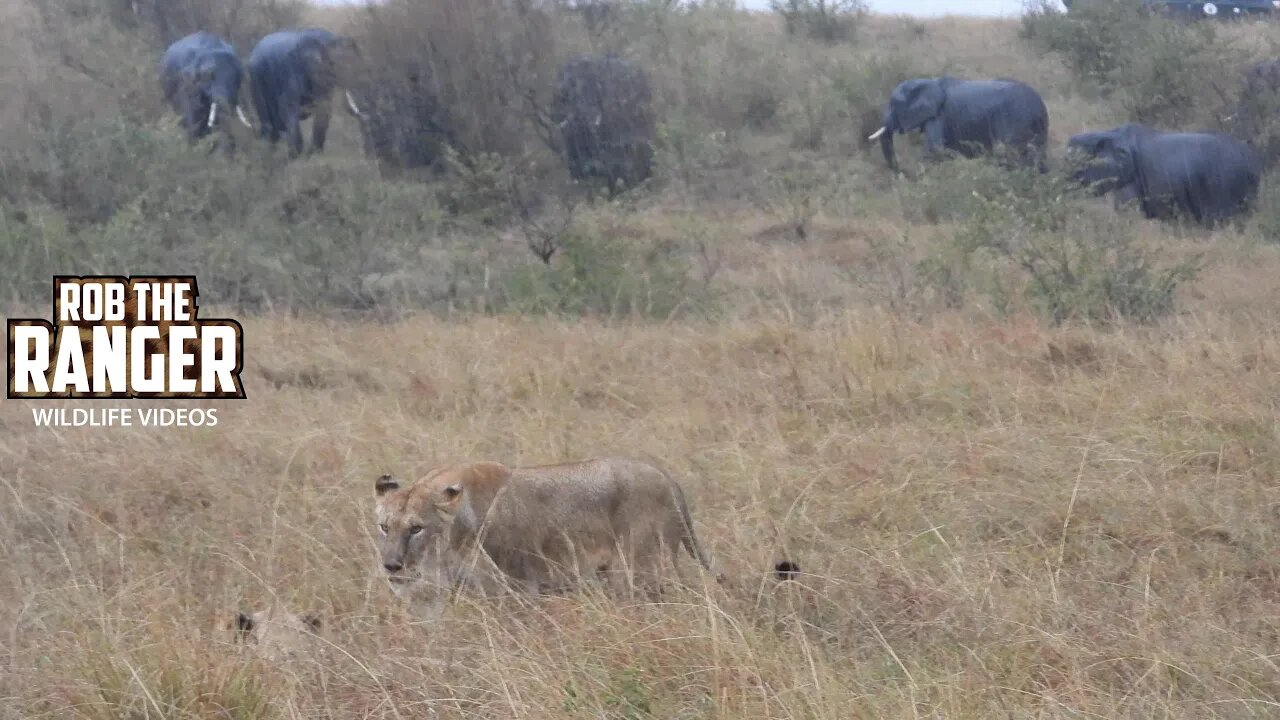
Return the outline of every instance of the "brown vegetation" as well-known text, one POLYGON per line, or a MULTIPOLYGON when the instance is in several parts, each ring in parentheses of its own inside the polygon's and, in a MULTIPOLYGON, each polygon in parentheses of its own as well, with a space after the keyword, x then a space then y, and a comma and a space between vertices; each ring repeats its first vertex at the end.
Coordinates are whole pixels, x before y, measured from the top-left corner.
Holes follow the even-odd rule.
MULTIPOLYGON (((611 19, 558 11, 516 33, 505 14, 542 3, 397 3, 387 12, 302 10, 334 30, 426 37, 411 12, 459 11, 449 47, 493 49, 486 61, 432 71, 470 155, 418 178, 401 176, 364 157, 356 122, 337 117, 326 154, 292 162, 258 147, 227 159, 187 146, 157 97, 157 33, 125 3, 32 0, 0 8, 0 301, 15 315, 44 314, 53 272, 197 273, 208 315, 237 317, 245 324, 247 401, 219 403, 216 428, 34 428, 31 401, 0 403, 0 720, 23 718, 831 718, 1266 718, 1280 709, 1280 456, 1276 420, 1280 372, 1280 194, 1268 193, 1255 219, 1211 234, 1155 223, 980 162, 956 161, 891 177, 866 142, 889 87, 911 75, 1014 76, 1040 88, 1050 108, 1053 155, 1071 133, 1126 121, 1136 94, 1075 72, 1017 22, 860 17, 850 38, 833 43, 785 33, 781 18, 638 2, 611 19), (407 477, 447 461, 487 459, 534 465, 606 454, 656 456, 686 489, 699 535, 730 580, 723 588, 694 575, 663 604, 625 604, 590 591, 529 602, 460 600, 438 625, 415 623, 378 576, 369 481, 388 470, 407 477), (535 108, 549 98, 548 70, 573 53, 610 47, 643 65, 652 78, 660 128, 655 181, 613 203, 584 202, 541 137, 535 108), (272 665, 234 640, 234 613, 271 606, 322 617, 324 651, 272 665), (780 583, 774 569, 784 559, 803 569, 780 583), (543 31, 551 38, 531 56, 519 48, 543 31), (546 264, 528 250, 556 246, 546 264)), ((1239 64, 1268 55, 1265 25, 1223 26, 1211 40, 1239 64)), ((1175 122, 1212 118, 1216 93, 1193 92, 1175 122)), ((1185 82, 1223 81, 1195 52, 1185 82)), ((410 40, 379 46, 363 35, 366 56, 416 45, 410 40)))

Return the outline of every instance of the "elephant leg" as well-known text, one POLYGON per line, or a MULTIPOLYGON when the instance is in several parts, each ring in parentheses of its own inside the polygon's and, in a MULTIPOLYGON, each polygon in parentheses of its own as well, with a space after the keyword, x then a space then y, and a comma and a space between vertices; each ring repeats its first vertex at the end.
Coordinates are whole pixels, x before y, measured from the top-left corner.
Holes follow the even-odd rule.
POLYGON ((324 146, 331 115, 332 105, 332 97, 318 101, 313 111, 312 140, 311 152, 320 152, 324 146))
POLYGON ((229 157, 233 156, 235 149, 235 137, 229 129, 225 129, 220 134, 218 140, 218 144, 225 157, 229 157))
POLYGON ((924 141, 924 148, 927 156, 933 156, 942 154, 945 149, 945 142, 943 124, 941 118, 933 118, 925 123, 923 127, 924 141))
POLYGON ((290 157, 296 157, 302 154, 304 142, 302 132, 300 119, 297 112, 292 112, 287 115, 287 126, 286 130, 289 146, 290 157))
POLYGON ((1139 199, 1139 193, 1136 184, 1131 183, 1122 187, 1116 189, 1113 196, 1114 202, 1114 206, 1117 210, 1139 199))

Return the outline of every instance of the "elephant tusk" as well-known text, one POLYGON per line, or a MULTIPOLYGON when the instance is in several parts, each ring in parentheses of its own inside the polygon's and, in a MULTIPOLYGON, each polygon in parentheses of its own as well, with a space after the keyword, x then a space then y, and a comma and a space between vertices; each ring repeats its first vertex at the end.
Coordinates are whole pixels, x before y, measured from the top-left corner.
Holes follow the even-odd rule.
POLYGON ((881 126, 876 132, 867 137, 869 141, 873 141, 879 138, 886 132, 887 128, 885 126, 881 126))
POLYGON ((363 114, 355 102, 353 97, 349 91, 345 91, 345 96, 348 106, 352 113, 358 117, 362 117, 363 114))
POLYGON ((215 101, 211 103, 211 107, 210 112, 208 117, 207 126, 210 128, 214 127, 216 121, 217 113, 217 102, 215 101))
POLYGON ((240 122, 246 127, 252 129, 252 125, 246 116, 241 107, 237 104, 235 107, 235 111, 240 122))

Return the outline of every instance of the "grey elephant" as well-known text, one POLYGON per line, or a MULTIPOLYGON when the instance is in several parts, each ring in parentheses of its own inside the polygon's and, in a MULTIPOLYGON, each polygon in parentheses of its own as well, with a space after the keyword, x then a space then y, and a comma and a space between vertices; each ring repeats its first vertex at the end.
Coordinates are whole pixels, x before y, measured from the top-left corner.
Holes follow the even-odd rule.
POLYGON ((651 175, 656 127, 651 88, 647 77, 641 69, 616 55, 571 57, 559 70, 549 118, 558 130, 571 176, 578 181, 598 181, 603 183, 610 198, 642 182, 651 175))
MULTIPOLYGON (((301 121, 312 118, 312 152, 323 150, 330 120, 333 94, 339 86, 348 87, 359 57, 354 40, 321 29, 282 30, 268 35, 258 42, 249 58, 252 95, 261 126, 261 135, 274 144, 282 135, 287 137, 291 156, 300 155, 304 149, 301 121)), ((348 90, 345 95, 347 110, 361 120, 364 115, 348 90)))
MULTIPOLYGON (((178 40, 168 47, 161 60, 160 74, 162 91, 167 101, 180 114, 183 127, 191 141, 207 136, 216 127, 227 128, 233 112, 245 126, 250 125, 238 102, 239 93, 243 77, 243 69, 235 49, 220 37, 207 32, 197 32, 178 40)), ((230 132, 223 135, 224 148, 229 151, 234 147, 234 140, 230 132)))
POLYGON ((440 167, 447 148, 451 146, 460 153, 466 155, 466 150, 453 133, 451 121, 430 85, 429 73, 421 71, 415 62, 394 69, 383 66, 376 77, 365 78, 352 90, 360 101, 362 131, 366 154, 376 159, 382 168, 399 170, 436 169, 440 167))
POLYGON ((884 117, 883 126, 868 138, 873 141, 879 139, 886 162, 892 170, 898 170, 893 141, 893 134, 919 131, 923 132, 926 153, 932 157, 947 149, 969 158, 991 152, 999 145, 1007 146, 1026 164, 1044 170, 1048 136, 1048 111, 1040 95, 1028 85, 1012 80, 973 81, 943 76, 935 78, 919 78, 902 82, 892 92, 884 117))
POLYGON ((1262 166, 1258 153, 1244 143, 1220 133, 1180 133, 1162 132, 1142 125, 1130 123, 1109 130, 1077 134, 1068 140, 1068 158, 1078 165, 1074 177, 1098 193, 1114 192, 1117 204, 1136 200, 1146 218, 1169 219, 1184 215, 1203 225, 1212 226, 1247 211, 1258 192, 1262 166))
POLYGON ((1239 100, 1222 121, 1226 129, 1258 150, 1267 166, 1273 166, 1280 157, 1280 58, 1259 62, 1249 67, 1244 73, 1239 100))

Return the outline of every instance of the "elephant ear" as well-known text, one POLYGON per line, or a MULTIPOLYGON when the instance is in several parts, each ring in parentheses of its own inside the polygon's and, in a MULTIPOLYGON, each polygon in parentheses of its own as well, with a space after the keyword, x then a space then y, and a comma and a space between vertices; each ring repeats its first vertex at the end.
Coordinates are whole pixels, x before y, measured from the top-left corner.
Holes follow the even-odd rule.
POLYGON ((331 72, 329 55, 326 48, 320 42, 306 42, 299 50, 299 56, 304 66, 313 74, 321 73, 326 74, 331 72))
POLYGON ((940 115, 947 93, 938 79, 917 80, 907 91, 903 100, 894 110, 899 126, 905 131, 917 129, 930 120, 940 115))
POLYGON ((1099 144, 1099 155, 1105 156, 1127 168, 1132 168, 1134 158, 1137 152, 1138 133, 1127 127, 1120 132, 1106 138, 1099 144))
POLYGON ((361 54, 359 46, 355 38, 348 35, 338 35, 334 39, 330 44, 331 50, 337 55, 355 58, 360 58, 361 54))
POLYGON ((1117 173, 1119 184, 1124 185, 1132 181, 1136 173, 1137 137, 1134 133, 1121 132, 1103 138, 1099 141, 1095 157, 1104 158, 1110 163, 1117 173))

